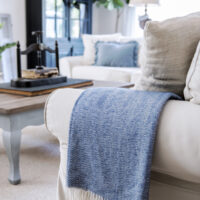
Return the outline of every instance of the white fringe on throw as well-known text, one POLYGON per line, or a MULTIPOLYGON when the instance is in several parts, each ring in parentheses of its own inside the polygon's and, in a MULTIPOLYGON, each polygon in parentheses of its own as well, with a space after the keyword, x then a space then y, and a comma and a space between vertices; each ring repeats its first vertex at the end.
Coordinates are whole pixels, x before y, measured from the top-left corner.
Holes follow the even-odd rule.
POLYGON ((89 191, 87 191, 77 188, 69 188, 66 186, 66 182, 65 173, 64 174, 62 170, 60 170, 59 173, 57 189, 57 200, 104 200, 103 198, 98 195, 95 194, 89 191))
POLYGON ((85 191, 81 189, 73 188, 68 188, 69 194, 69 199, 72 200, 103 200, 103 198, 89 191, 85 191))

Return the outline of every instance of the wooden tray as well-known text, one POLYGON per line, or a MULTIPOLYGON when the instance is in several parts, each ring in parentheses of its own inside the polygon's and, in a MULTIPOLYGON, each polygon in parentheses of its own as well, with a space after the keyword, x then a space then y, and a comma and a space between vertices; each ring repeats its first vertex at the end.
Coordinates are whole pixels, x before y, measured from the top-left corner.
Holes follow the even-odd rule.
POLYGON ((36 87, 28 88, 19 88, 13 87, 9 84, 11 83, 1 83, 0 86, 0 92, 2 93, 15 94, 19 95, 28 96, 30 97, 35 96, 42 95, 50 93, 56 89, 61 88, 79 88, 93 85, 93 83, 91 80, 73 79, 68 78, 67 82, 53 85, 40 86, 36 87))
POLYGON ((33 79, 27 79, 23 78, 14 80, 11 80, 11 87, 22 88, 29 88, 42 86, 49 85, 53 85, 67 82, 67 77, 65 76, 58 76, 54 77, 47 78, 33 79))

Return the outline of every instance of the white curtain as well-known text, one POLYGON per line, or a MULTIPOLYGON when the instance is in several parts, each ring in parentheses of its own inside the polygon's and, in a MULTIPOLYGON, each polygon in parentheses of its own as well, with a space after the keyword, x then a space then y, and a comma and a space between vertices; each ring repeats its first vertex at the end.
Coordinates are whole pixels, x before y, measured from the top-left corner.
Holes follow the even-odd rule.
MULTIPOLYGON (((15 59, 16 61, 15 56, 16 58, 15 52, 13 48, 11 49, 12 48, 5 50, 2 54, 2 58, 1 62, 2 66, 3 79, 5 82, 9 82, 11 79, 16 78, 16 66, 15 59)), ((4 44, 12 42, 13 41, 4 39, 2 44, 4 44)))
POLYGON ((132 36, 134 35, 134 31, 135 15, 135 8, 133 7, 125 6, 123 10, 123 13, 121 17, 122 19, 121 26, 122 30, 122 34, 125 36, 132 36))

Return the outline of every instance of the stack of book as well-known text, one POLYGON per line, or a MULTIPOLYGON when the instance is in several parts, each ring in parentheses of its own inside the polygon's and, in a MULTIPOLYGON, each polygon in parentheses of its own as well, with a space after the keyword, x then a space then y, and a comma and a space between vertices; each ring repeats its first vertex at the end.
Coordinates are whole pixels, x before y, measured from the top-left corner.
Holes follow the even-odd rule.
POLYGON ((58 76, 58 69, 56 68, 51 68, 45 67, 42 69, 34 69, 22 70, 22 78, 27 79, 34 79, 47 78, 55 76, 58 76))

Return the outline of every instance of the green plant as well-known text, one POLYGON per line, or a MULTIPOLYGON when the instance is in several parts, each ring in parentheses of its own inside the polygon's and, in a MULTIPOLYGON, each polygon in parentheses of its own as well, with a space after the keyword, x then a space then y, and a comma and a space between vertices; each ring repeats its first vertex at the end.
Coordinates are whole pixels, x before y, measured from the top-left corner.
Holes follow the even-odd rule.
MULTIPOLYGON (((7 49, 12 47, 16 45, 16 43, 14 42, 12 43, 6 43, 5 45, 1 46, 0 47, 0 59, 1 57, 2 52, 3 52, 7 49)), ((2 23, 1 25, 0 23, 0 30, 3 26, 2 23)))

